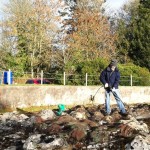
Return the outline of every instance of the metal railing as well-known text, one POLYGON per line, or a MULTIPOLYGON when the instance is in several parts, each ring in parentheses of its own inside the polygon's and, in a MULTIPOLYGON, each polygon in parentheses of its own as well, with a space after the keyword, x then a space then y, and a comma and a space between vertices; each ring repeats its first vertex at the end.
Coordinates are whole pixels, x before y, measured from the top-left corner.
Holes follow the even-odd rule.
MULTIPOLYGON (((42 71, 39 73, 34 73, 34 75, 33 77, 33 73, 21 73, 23 74, 22 77, 17 77, 15 74, 15 72, 13 72, 13 75, 10 80, 14 82, 11 84, 25 84, 30 83, 26 81, 33 80, 38 82, 29 84, 44 84, 49 83, 47 84, 64 85, 79 85, 86 86, 95 85, 99 85, 101 84, 99 80, 99 75, 91 75, 87 73, 85 74, 68 74, 64 72, 62 73, 47 73, 42 71)), ((120 81, 120 85, 125 86, 143 86, 145 85, 150 86, 150 77, 137 77, 133 75, 128 75, 126 76, 121 76, 120 81)), ((1 84, 5 84, 4 81, 5 80, 3 74, 2 74, 0 78, 0 82, 1 84)))

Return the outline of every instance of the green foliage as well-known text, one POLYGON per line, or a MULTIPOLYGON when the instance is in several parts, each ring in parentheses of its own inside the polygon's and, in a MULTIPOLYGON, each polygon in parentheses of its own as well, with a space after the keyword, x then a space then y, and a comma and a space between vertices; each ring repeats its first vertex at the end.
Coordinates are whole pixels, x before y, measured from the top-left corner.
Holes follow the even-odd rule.
POLYGON ((138 19, 134 18, 135 19, 134 21, 136 24, 134 28, 133 27, 132 40, 130 47, 129 53, 130 57, 134 60, 135 63, 141 66, 146 66, 144 67, 150 68, 150 41, 149 43, 150 39, 150 9, 146 8, 145 8, 141 5, 139 8, 139 17, 138 19))
MULTIPOLYGON (((68 85, 85 85, 86 80, 85 78, 86 72, 88 76, 88 85, 98 85, 100 84, 99 77, 101 71, 105 68, 106 68, 109 63, 109 62, 104 59, 100 58, 92 61, 86 61, 79 63, 75 64, 74 66, 70 64, 66 70, 66 74, 67 76, 66 81, 68 85), (68 73, 71 72, 70 74, 68 73)), ((150 73, 148 69, 137 66, 131 63, 127 63, 129 64, 119 64, 118 67, 120 71, 121 75, 120 85, 125 86, 130 86, 131 84, 131 76, 132 74, 133 86, 149 86, 150 84, 150 73)))
POLYGON ((128 41, 126 35, 127 37, 126 32, 127 32, 126 30, 126 26, 125 21, 124 23, 121 19, 119 22, 118 35, 117 48, 118 54, 117 56, 121 63, 127 63, 129 60, 128 52, 130 44, 130 41, 128 41))
POLYGON ((117 42, 119 58, 123 59, 124 62, 122 63, 126 63, 129 62, 129 57, 134 63, 134 64, 138 65, 142 67, 150 68, 150 41, 150 15, 150 6, 149 1, 141 1, 140 4, 136 4, 137 7, 135 7, 135 3, 131 4, 124 9, 126 11, 127 15, 126 17, 120 19, 118 23, 118 44, 117 42), (120 56, 124 56, 125 57, 120 57, 120 56))
POLYGON ((100 84, 99 77, 100 72, 106 67, 108 63, 105 59, 100 58, 92 61, 86 61, 72 65, 67 66, 66 70, 66 74, 70 72, 72 73, 67 76, 67 84, 76 85, 85 85, 86 80, 85 76, 87 72, 88 78, 88 83, 86 84, 91 85, 96 85, 100 84))
POLYGON ((10 53, 7 53, 5 58, 3 58, 3 62, 5 63, 5 66, 1 67, 4 69, 2 70, 8 70, 8 69, 12 70, 16 78, 17 77, 22 77, 24 75, 24 71, 27 66, 26 56, 25 58, 24 54, 22 57, 18 57, 14 56, 10 53))
POLYGON ((132 75, 133 86, 149 86, 150 84, 150 73, 148 69, 140 67, 141 66, 137 66, 133 64, 129 63, 130 64, 123 65, 119 65, 118 67, 120 71, 121 75, 120 85, 127 86, 131 85, 130 84, 131 76, 132 75))

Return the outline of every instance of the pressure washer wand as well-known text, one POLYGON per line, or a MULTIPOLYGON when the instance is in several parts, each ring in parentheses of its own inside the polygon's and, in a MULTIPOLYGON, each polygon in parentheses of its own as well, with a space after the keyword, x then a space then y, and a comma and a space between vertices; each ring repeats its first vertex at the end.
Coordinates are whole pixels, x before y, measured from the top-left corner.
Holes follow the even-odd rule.
POLYGON ((93 101, 94 101, 94 99, 99 90, 103 87, 103 85, 99 88, 98 89, 93 97, 92 94, 90 100, 93 101))

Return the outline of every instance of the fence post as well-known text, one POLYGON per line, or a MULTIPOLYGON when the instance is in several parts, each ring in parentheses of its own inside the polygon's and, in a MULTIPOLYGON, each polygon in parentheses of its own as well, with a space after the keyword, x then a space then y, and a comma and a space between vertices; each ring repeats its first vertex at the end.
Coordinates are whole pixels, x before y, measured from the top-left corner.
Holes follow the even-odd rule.
POLYGON ((87 85, 87 80, 88 76, 86 72, 86 74, 86 87, 87 85))
POLYGON ((9 69, 8 75, 7 79, 8 77, 8 83, 10 86, 11 82, 11 70, 9 69))
POLYGON ((131 73, 130 78, 130 84, 132 87, 133 83, 133 78, 131 73))
POLYGON ((65 76, 65 71, 64 73, 64 85, 66 85, 66 80, 65 82, 66 77, 65 76))
POLYGON ((34 77, 34 73, 32 68, 31 72, 32 78, 34 77))
POLYGON ((3 82, 3 72, 1 70, 0 75, 0 84, 4 83, 3 82))
POLYGON ((43 84, 43 70, 41 70, 41 84, 43 84))

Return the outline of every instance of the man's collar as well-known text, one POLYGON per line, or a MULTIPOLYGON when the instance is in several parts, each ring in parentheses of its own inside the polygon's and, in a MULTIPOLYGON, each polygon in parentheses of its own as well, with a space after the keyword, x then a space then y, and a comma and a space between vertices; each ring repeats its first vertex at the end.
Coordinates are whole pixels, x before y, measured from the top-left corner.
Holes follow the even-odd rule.
MULTIPOLYGON (((106 70, 111 72, 112 71, 109 65, 107 68, 108 69, 106 70)), ((118 70, 117 66, 114 71, 118 71, 118 70)))

